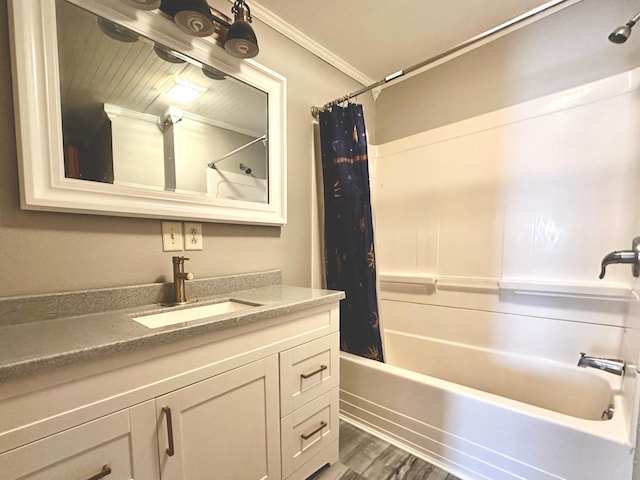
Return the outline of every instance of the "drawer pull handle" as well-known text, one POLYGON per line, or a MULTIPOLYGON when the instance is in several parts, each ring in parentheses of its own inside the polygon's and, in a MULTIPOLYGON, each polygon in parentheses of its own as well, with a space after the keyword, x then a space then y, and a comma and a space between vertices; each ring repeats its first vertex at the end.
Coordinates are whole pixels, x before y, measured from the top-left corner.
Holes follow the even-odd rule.
POLYGON ((328 425, 325 421, 321 421, 321 422, 320 426, 308 434, 301 434, 301 438, 305 440, 307 440, 317 433, 324 429, 328 425))
POLYGON ((101 468, 103 469, 98 473, 87 479, 90 480, 98 480, 103 478, 111 474, 112 472, 111 467, 110 469, 109 465, 105 465, 101 468))
POLYGON ((171 411, 170 407, 162 407, 162 410, 166 416, 167 427, 168 447, 165 451, 166 451, 167 455, 171 457, 175 454, 173 437, 172 418, 171 411))
POLYGON ((326 365, 321 365, 318 369, 310 373, 306 374, 302 374, 300 375, 302 379, 307 379, 312 377, 328 369, 328 366, 326 365))

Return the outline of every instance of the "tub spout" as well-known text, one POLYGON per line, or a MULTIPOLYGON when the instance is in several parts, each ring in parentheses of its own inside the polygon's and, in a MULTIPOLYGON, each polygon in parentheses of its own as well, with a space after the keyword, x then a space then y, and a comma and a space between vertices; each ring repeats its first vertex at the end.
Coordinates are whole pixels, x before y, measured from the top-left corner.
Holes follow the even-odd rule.
POLYGON ((626 362, 622 360, 588 356, 582 351, 577 365, 580 367, 590 367, 598 369, 617 375, 621 376, 624 374, 626 366, 626 362))
POLYGON ((606 267, 611 264, 632 264, 632 273, 634 277, 638 277, 640 273, 640 236, 633 239, 631 250, 623 250, 611 252, 604 256, 601 263, 601 271, 599 276, 600 280, 604 278, 606 271, 606 267))

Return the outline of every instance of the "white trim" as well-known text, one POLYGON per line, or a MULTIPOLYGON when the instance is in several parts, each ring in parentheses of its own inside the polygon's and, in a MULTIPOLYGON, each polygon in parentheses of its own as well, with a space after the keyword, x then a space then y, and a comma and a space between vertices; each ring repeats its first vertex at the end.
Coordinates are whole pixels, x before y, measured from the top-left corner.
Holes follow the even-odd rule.
MULTIPOLYGON (((435 274, 415 273, 379 273, 380 282, 395 291, 395 286, 435 286, 437 290, 467 291, 474 292, 511 292, 517 295, 525 295, 604 300, 615 301, 630 301, 633 297, 633 292, 628 285, 620 284, 571 281, 551 281, 543 279, 517 278, 503 278, 444 276, 435 274)), ((384 285, 381 289, 386 290, 384 285)))
POLYGON ((509 278, 504 278, 499 281, 499 287, 501 291, 506 290, 521 295, 556 296, 576 298, 587 298, 626 301, 631 298, 631 288, 627 285, 580 282, 560 282, 544 280, 509 278))
POLYGON ((301 31, 272 12, 263 6, 258 2, 251 0, 251 14, 264 23, 292 41, 363 85, 368 85, 376 82, 374 80, 317 42, 306 35, 301 31))
POLYGON ((379 281, 382 283, 409 284, 416 285, 435 285, 437 277, 435 275, 411 273, 404 273, 382 274, 379 275, 379 281))
POLYGON ((112 122, 119 116, 125 117, 157 124, 159 119, 156 115, 148 114, 140 112, 125 108, 112 104, 105 103, 103 106, 104 111, 112 122))

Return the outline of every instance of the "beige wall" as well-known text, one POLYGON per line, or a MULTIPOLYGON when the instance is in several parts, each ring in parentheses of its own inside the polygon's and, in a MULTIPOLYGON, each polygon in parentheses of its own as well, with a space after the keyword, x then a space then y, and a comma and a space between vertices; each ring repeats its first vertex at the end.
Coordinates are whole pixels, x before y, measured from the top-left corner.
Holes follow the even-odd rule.
MULTIPOLYGON (((7 21, 7 0, 0 0, 0 118, 5 119, 0 125, 0 257, 2 261, 0 280, 0 296, 34 294, 145 283, 168 280, 171 276, 171 253, 161 252, 160 220, 27 211, 20 210, 7 21)), ((288 223, 284 228, 204 223, 204 251, 189 253, 188 269, 198 277, 282 268, 284 283, 305 286, 312 284, 312 259, 318 252, 312 252, 312 224, 315 220, 312 209, 312 118, 309 112, 310 106, 320 104, 361 87, 357 83, 260 22, 253 22, 262 48, 258 61, 288 78, 288 121, 287 136, 288 158, 288 223)))
POLYGON ((551 15, 422 74, 394 84, 383 90, 376 103, 376 143, 383 143, 553 93, 612 75, 640 65, 640 31, 635 31, 627 43, 616 46, 606 39, 615 26, 626 23, 640 8, 640 3, 632 0, 584 0, 555 14, 551 15))

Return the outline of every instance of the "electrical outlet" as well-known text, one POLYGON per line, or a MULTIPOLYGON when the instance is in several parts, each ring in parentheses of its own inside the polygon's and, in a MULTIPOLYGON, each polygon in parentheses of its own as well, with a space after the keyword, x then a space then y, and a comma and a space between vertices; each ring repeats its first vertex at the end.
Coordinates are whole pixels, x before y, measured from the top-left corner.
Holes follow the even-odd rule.
POLYGON ((162 235, 163 251, 182 251, 183 248, 182 222, 164 221, 162 222, 162 235))
POLYGON ((203 250, 202 223, 184 222, 184 234, 185 250, 203 250))

